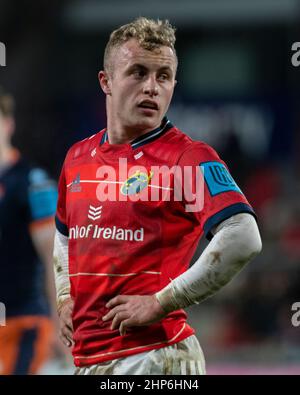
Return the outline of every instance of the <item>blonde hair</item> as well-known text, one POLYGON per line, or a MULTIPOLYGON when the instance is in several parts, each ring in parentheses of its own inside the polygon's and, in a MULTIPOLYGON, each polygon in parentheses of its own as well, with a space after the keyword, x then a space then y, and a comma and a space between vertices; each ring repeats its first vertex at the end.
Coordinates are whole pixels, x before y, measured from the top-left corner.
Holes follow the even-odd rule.
POLYGON ((152 51, 162 46, 168 46, 174 53, 177 64, 177 59, 175 47, 175 43, 176 39, 175 34, 175 28, 170 24, 168 20, 163 21, 158 19, 157 21, 143 17, 139 17, 132 22, 122 26, 112 32, 104 52, 104 70, 108 72, 113 72, 112 58, 111 54, 113 49, 118 48, 123 44, 133 38, 136 39, 141 47, 147 50, 152 51))

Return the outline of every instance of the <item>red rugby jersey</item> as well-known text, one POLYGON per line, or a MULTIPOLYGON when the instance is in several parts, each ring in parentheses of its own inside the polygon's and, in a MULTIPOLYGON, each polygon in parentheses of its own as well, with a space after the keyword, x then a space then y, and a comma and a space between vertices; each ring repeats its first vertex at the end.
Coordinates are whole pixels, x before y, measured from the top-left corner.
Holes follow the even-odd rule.
POLYGON ((111 322, 103 322, 101 317, 107 313, 106 303, 117 295, 150 295, 162 289, 173 279, 188 269, 199 240, 204 233, 210 238, 210 229, 221 221, 237 213, 246 212, 253 213, 252 208, 230 175, 226 166, 213 149, 204 143, 195 141, 176 128, 165 118, 160 127, 136 139, 130 144, 109 144, 106 129, 72 146, 65 159, 59 182, 59 195, 56 219, 57 230, 69 237, 69 271, 72 296, 74 300, 73 323, 75 344, 73 350, 75 366, 90 365, 174 344, 193 334, 194 330, 186 323, 186 313, 182 310, 174 311, 162 320, 149 326, 130 328, 125 336, 120 336, 119 331, 110 329, 111 322), (187 211, 187 203, 194 201, 185 190, 195 191, 200 184, 200 211, 187 211), (180 170, 186 182, 180 183, 180 170), (192 169, 192 173, 184 173, 185 169, 192 169), (177 171, 167 174, 172 167, 177 171))

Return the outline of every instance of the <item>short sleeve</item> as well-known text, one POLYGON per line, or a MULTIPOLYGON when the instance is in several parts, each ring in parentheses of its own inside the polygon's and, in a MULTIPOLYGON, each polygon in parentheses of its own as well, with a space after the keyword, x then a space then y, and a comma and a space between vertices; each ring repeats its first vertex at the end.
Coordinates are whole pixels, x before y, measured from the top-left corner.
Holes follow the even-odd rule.
POLYGON ((29 171, 28 176, 28 197, 29 215, 29 219, 31 223, 42 221, 49 218, 54 216, 56 208, 57 200, 57 190, 56 183, 50 179, 48 175, 43 169, 38 168, 34 168, 29 171))
POLYGON ((233 215, 240 213, 250 213, 256 217, 253 209, 230 173, 228 168, 224 161, 222 161, 214 149, 206 144, 199 142, 193 142, 190 148, 184 151, 179 159, 178 165, 182 170, 192 168, 188 182, 184 183, 184 196, 186 201, 186 189, 191 189, 200 202, 198 209, 191 213, 198 220, 205 235, 210 240, 213 236, 211 230, 220 223, 233 215))
POLYGON ((62 168, 61 173, 59 178, 58 189, 58 195, 57 208, 55 218, 55 222, 57 230, 61 233, 67 237, 69 233, 67 224, 66 213, 66 186, 65 167, 65 163, 62 168))

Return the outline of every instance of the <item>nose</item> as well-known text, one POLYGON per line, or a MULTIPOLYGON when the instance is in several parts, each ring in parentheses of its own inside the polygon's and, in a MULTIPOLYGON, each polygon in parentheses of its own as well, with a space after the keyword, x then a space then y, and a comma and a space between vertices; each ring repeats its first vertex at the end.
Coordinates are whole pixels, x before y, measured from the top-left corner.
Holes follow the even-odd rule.
POLYGON ((156 79, 156 77, 154 76, 149 75, 149 76, 145 82, 144 86, 143 93, 148 95, 152 97, 158 95, 158 87, 156 79))

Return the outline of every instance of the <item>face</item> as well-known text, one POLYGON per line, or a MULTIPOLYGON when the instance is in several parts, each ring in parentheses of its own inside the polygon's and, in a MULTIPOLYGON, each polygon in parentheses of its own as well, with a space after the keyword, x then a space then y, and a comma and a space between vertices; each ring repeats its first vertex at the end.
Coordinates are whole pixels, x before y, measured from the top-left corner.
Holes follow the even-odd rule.
POLYGON ((152 51, 146 50, 141 47, 136 40, 131 39, 113 52, 113 68, 112 75, 108 75, 104 72, 99 72, 99 78, 101 86, 107 96, 107 107, 108 123, 114 127, 121 127, 122 130, 149 131, 159 126, 170 104, 176 82, 175 78, 177 63, 175 55, 170 47, 164 46, 152 51))
POLYGON ((13 117, 6 117, 2 115, 1 110, 0 113, 0 148, 5 145, 9 144, 9 141, 13 133, 14 127, 14 122, 12 118, 13 117))

